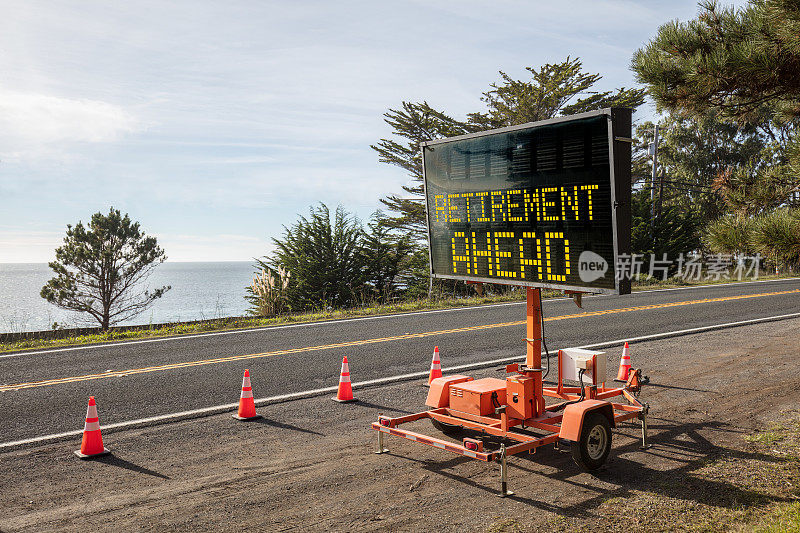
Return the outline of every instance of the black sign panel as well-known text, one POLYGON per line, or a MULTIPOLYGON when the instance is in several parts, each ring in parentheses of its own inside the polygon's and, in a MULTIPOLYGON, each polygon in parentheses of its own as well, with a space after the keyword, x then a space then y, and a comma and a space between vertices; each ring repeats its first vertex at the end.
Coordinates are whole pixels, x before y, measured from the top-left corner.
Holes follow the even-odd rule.
POLYGON ((423 143, 423 151, 431 268, 434 277, 545 287, 596 293, 624 293, 630 290, 616 281, 615 266, 617 254, 629 253, 630 229, 630 110, 615 108, 515 127, 423 143))

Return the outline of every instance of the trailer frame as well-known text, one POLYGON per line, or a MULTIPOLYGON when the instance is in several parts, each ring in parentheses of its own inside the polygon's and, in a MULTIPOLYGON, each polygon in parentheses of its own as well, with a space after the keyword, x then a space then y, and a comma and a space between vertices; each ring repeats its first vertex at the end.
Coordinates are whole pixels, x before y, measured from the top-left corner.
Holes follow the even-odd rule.
POLYGON ((378 447, 375 453, 382 454, 389 451, 385 446, 385 435, 391 435, 481 461, 501 463, 501 497, 513 494, 507 490, 507 457, 525 452, 535 453, 539 447, 564 441, 578 442, 585 414, 598 410, 606 415, 611 428, 624 421, 639 419, 642 425, 642 447, 647 449, 647 417, 650 406, 639 401, 637 395, 645 381, 639 369, 631 369, 627 381, 621 386, 607 387, 605 382, 595 385, 579 387, 564 385, 562 378, 562 351, 558 350, 558 380, 555 386, 543 387, 541 361, 542 325, 540 288, 527 287, 526 364, 522 369, 516 364, 507 365, 505 369, 508 375, 520 375, 534 378, 534 405, 535 416, 525 419, 511 417, 506 411, 506 404, 496 408, 494 414, 480 415, 452 409, 448 406, 437 407, 424 411, 397 417, 380 416, 370 427, 378 433, 378 447), (440 438, 401 428, 398 426, 426 418, 501 439, 512 443, 501 442, 499 450, 483 451, 482 443, 468 438, 459 444, 440 438), (545 397, 563 400, 549 405, 545 404, 545 397), (608 401, 621 396, 627 403, 608 401))

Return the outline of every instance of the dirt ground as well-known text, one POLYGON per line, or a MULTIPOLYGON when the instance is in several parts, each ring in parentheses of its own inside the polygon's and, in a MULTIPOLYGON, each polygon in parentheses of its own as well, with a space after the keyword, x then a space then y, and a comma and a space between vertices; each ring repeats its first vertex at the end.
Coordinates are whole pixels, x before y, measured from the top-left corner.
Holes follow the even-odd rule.
MULTIPOLYGON (((427 389, 419 381, 357 391, 358 404, 338 404, 325 397, 260 407, 264 420, 240 424, 227 414, 142 429, 103 434, 114 454, 98 460, 80 461, 72 454, 80 439, 0 453, 0 531, 159 531, 320 530, 508 531, 597 529, 602 530, 750 530, 764 527, 782 531, 786 508, 797 511, 800 477, 797 424, 800 419, 800 319, 762 324, 632 345, 632 360, 653 380, 640 397, 651 405, 650 450, 640 450, 640 424, 629 422, 614 430, 613 447, 608 463, 594 475, 582 472, 572 461, 570 452, 547 446, 535 454, 511 457, 508 482, 517 495, 504 499, 495 496, 499 487, 499 467, 395 438, 387 438, 390 454, 375 455, 376 434, 368 428, 378 413, 397 414, 422 409, 427 389)), ((490 368, 474 376, 500 376, 490 368)), ((436 434, 426 421, 418 429, 436 434)), ((253 382, 257 395, 269 394, 253 382)), ((608 361, 619 356, 614 348, 608 361)))

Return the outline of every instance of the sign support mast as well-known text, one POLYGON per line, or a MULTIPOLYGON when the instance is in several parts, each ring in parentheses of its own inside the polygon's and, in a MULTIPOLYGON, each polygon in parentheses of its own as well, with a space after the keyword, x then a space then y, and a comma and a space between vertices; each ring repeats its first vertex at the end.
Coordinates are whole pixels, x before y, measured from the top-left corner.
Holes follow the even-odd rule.
POLYGON ((527 344, 526 363, 527 369, 541 369, 541 345, 542 335, 541 318, 540 295, 540 288, 527 287, 527 315, 526 338, 527 344))
POLYGON ((523 374, 534 378, 534 387, 536 403, 534 410, 537 417, 545 412, 544 396, 542 394, 543 385, 541 353, 543 335, 541 307, 541 288, 526 287, 526 308, 527 312, 526 329, 526 367, 522 370, 523 374))

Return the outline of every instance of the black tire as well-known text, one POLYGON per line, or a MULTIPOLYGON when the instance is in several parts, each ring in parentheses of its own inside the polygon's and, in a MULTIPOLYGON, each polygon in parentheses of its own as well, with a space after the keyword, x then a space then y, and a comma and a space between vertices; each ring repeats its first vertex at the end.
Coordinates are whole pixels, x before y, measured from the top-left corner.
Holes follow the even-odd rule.
POLYGON ((434 427, 446 435, 451 436, 455 436, 460 434, 463 430, 462 426, 441 422, 431 417, 431 422, 434 427))
POLYGON ((571 450, 574 461, 586 471, 594 471, 604 464, 610 452, 612 435, 609 421, 605 415, 597 411, 593 411, 586 414, 583 424, 579 442, 572 443, 571 450))

